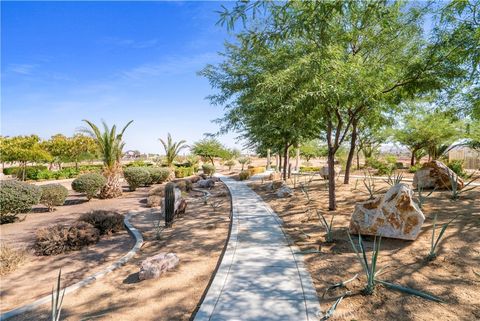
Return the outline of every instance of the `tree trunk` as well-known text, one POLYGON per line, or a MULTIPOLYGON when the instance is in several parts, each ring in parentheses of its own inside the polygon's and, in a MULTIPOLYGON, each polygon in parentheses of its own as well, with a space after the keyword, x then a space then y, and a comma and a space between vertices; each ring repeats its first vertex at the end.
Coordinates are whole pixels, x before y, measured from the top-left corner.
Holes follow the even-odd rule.
POLYGON ((215 166, 214 162, 214 158, 213 157, 209 157, 210 160, 212 164, 212 166, 215 166))
POLYGON ((349 184, 350 172, 351 167, 355 151, 355 148, 357 136, 357 132, 356 128, 357 126, 357 122, 355 119, 352 123, 352 132, 350 144, 350 150, 348 155, 346 164, 344 180, 344 184, 349 184))
POLYGON ((412 149, 411 160, 410 165, 413 166, 415 165, 415 152, 417 151, 413 150, 412 149))
POLYGON ((79 170, 78 161, 75 161, 75 167, 77 171, 79 170))
POLYGON ((284 149, 283 172, 283 180, 287 181, 286 180, 287 178, 288 164, 288 156, 289 148, 288 143, 286 143, 284 149))
POLYGON ((101 189, 99 197, 102 199, 109 199, 118 197, 123 194, 122 193, 122 188, 120 183, 119 176, 117 173, 113 173, 106 176, 107 182, 105 186, 101 189))
POLYGON ((359 151, 360 153, 359 149, 357 149, 356 154, 356 160, 357 166, 357 170, 360 170, 359 157, 359 151))
POLYGON ((334 151, 332 147, 329 147, 328 154, 328 175, 329 197, 329 210, 331 211, 336 210, 337 207, 336 202, 335 179, 334 158, 334 151))
POLYGON ((277 169, 279 173, 280 172, 281 174, 282 170, 282 157, 280 153, 279 152, 278 157, 279 160, 277 169))

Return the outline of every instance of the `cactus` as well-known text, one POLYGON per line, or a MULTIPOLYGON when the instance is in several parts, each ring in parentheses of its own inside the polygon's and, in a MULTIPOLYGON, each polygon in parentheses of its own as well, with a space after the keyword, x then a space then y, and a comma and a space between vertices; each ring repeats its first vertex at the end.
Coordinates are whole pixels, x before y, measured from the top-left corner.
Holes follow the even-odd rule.
POLYGON ((174 219, 175 209, 175 189, 176 185, 171 182, 166 185, 165 190, 165 199, 164 203, 165 215, 165 227, 171 227, 174 219))

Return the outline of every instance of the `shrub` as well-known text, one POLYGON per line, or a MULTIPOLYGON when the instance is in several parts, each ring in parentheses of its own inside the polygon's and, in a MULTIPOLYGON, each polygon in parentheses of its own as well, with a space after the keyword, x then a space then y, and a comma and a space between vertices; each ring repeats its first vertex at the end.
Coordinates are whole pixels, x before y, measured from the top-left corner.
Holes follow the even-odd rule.
POLYGON ((37 186, 22 182, 14 181, 4 181, 0 183, 0 224, 9 223, 14 222, 18 213, 24 213, 30 211, 33 205, 37 205, 40 200, 41 194, 41 189, 37 186))
POLYGON ((64 169, 53 172, 52 172, 54 177, 57 179, 73 178, 79 175, 79 171, 74 168, 64 168, 64 169))
MULTIPOLYGON (((47 170, 47 167, 42 165, 39 165, 35 166, 29 166, 25 168, 25 179, 28 180, 36 180, 37 178, 38 173, 41 171, 47 170)), ((2 172, 6 175, 11 175, 15 176, 20 179, 22 179, 23 172, 23 168, 21 167, 16 166, 14 167, 4 168, 2 172)))
POLYGON ((447 166, 456 174, 461 177, 465 177, 466 175, 466 174, 463 167, 463 161, 461 160, 452 160, 447 163, 447 166))
POLYGON ((125 167, 145 167, 153 165, 150 163, 146 163, 145 161, 139 160, 135 160, 125 165, 125 167))
MULTIPOLYGON (((373 158, 368 158, 367 161, 367 165, 371 167, 372 168, 377 170, 377 175, 380 175, 391 174, 392 172, 396 167, 395 163, 396 163, 396 158, 394 163, 383 161, 373 158)), ((393 159, 390 159, 390 161, 393 161, 393 159)))
POLYGON ((266 168, 261 166, 256 167, 252 166, 248 166, 248 171, 249 171, 251 176, 257 174, 262 173, 266 171, 266 168))
POLYGON ((55 178, 54 172, 51 171, 46 169, 47 170, 42 170, 37 173, 37 175, 36 179, 39 180, 49 180, 55 178))
POLYGON ((100 231, 100 235, 116 233, 124 229, 124 216, 118 213, 104 210, 96 210, 89 213, 86 213, 81 216, 79 220, 90 224, 100 231))
POLYGON ((89 173, 81 175, 72 182, 72 189, 77 192, 86 194, 87 199, 89 200, 95 196, 106 183, 106 178, 100 174, 96 173, 89 173))
POLYGON ((146 185, 149 183, 150 179, 150 175, 149 171, 145 168, 139 167, 129 167, 124 170, 124 176, 129 185, 129 189, 132 191, 135 191, 137 187, 146 185))
POLYGON ((301 173, 306 172, 319 172, 321 168, 320 167, 306 166, 302 166, 304 167, 300 167, 300 171, 301 173))
POLYGON ((26 252, 24 249, 18 249, 4 243, 0 243, 0 277, 10 272, 13 272, 18 266, 20 264, 25 260, 26 252))
POLYGON ((246 170, 239 172, 239 178, 241 181, 249 179, 251 175, 250 171, 246 170))
POLYGON ((192 167, 179 167, 175 168, 175 177, 178 178, 182 178, 186 177, 191 176, 194 174, 194 168, 192 167))
POLYGON ((422 169, 422 164, 418 163, 414 165, 409 167, 409 172, 412 173, 416 173, 421 167, 422 169))
POLYGON ((152 167, 148 167, 147 169, 150 175, 150 184, 158 184, 162 183, 167 180, 170 174, 170 171, 166 168, 152 167))
POLYGON ((80 164, 79 169, 80 174, 91 173, 93 172, 96 173, 100 174, 102 170, 103 166, 104 165, 81 165, 80 164))
POLYGON ((215 172, 215 166, 214 166, 210 164, 203 164, 202 167, 203 173, 207 175, 212 176, 215 172))
POLYGON ((175 182, 175 185, 182 191, 188 192, 192 190, 193 184, 191 180, 187 179, 186 180, 182 180, 175 182))
POLYGON ((224 163, 225 166, 227 166, 229 171, 231 171, 232 167, 236 165, 236 161, 232 159, 233 160, 229 160, 224 163))
POLYGON ((42 193, 40 203, 46 205, 49 211, 53 211, 55 208, 55 206, 60 206, 64 204, 66 199, 68 195, 68 189, 63 186, 59 184, 48 184, 40 186, 42 193))
POLYGON ((78 250, 85 246, 97 243, 100 235, 99 230, 90 224, 85 222, 75 222, 74 224, 69 226, 60 224, 37 230, 36 234, 36 238, 34 246, 35 255, 45 255, 43 256, 55 255, 74 250, 78 250))

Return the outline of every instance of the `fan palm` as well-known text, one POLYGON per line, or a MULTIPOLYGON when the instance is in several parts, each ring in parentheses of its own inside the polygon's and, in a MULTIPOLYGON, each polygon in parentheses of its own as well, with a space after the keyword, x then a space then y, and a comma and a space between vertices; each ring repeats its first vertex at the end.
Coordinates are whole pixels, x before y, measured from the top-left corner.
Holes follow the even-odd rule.
POLYGON ((119 178, 121 171, 121 163, 122 151, 125 144, 123 141, 123 135, 126 129, 133 121, 133 119, 127 123, 119 133, 117 133, 117 128, 114 124, 110 129, 104 121, 102 121, 103 128, 103 132, 93 123, 87 120, 83 120, 90 128, 83 129, 82 131, 88 134, 94 138, 100 152, 103 162, 103 174, 106 178, 107 182, 100 192, 100 198, 114 198, 119 196, 122 194, 122 190, 119 178))
POLYGON ((182 149, 184 149, 188 147, 185 140, 182 140, 178 142, 174 142, 172 138, 170 133, 168 133, 167 141, 165 141, 160 138, 159 139, 163 146, 166 154, 166 158, 167 164, 170 167, 173 163, 175 159, 178 155, 182 149))

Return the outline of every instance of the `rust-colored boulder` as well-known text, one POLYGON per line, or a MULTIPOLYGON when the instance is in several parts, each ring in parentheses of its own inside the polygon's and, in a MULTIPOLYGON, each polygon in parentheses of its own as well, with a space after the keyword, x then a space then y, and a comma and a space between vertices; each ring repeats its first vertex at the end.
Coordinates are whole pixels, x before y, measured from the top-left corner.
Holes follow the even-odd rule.
POLYGON ((356 204, 354 212, 352 215, 349 228, 350 233, 366 235, 379 235, 384 237, 411 240, 415 240, 419 233, 425 218, 422 212, 418 206, 413 200, 413 191, 408 185, 400 183, 391 187, 383 197, 378 197, 375 199, 362 202, 356 204))
POLYGON ((458 185, 458 189, 462 189, 464 186, 464 181, 442 162, 434 160, 424 164, 415 174, 413 180, 413 184, 414 188, 433 189, 433 188, 440 189, 447 189, 451 187, 449 175, 455 179, 456 179, 458 185))

